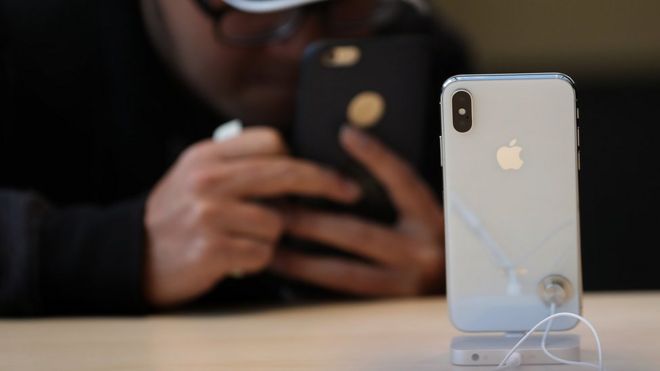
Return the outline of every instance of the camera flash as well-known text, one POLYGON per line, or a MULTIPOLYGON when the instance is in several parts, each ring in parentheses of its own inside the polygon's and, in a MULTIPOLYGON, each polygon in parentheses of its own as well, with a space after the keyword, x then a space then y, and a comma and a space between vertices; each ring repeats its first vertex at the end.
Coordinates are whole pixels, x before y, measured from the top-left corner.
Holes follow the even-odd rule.
POLYGON ((466 109, 464 108, 460 108, 458 111, 458 113, 462 116, 464 116, 466 113, 466 109))

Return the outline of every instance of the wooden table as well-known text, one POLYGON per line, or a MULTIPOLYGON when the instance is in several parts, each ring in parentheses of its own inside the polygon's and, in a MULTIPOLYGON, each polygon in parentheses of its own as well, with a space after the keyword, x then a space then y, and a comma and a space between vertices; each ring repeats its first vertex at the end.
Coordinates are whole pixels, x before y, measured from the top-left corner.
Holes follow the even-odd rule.
MULTIPOLYGON (((131 318, 83 318, 0 321, 0 370, 22 371, 39 370, 93 371, 128 370, 308 370, 489 370, 493 368, 457 368, 449 365, 449 342, 457 333, 448 322, 446 301, 440 298, 378 301, 224 311, 131 318)), ((603 343, 607 370, 660 370, 660 293, 627 293, 623 294, 590 294, 584 299, 585 314, 598 329, 603 343)), ((594 343, 586 328, 581 325, 576 331, 581 334, 585 356, 594 357, 594 343)), ((566 370, 578 368, 556 367, 528 367, 523 370, 566 370)))

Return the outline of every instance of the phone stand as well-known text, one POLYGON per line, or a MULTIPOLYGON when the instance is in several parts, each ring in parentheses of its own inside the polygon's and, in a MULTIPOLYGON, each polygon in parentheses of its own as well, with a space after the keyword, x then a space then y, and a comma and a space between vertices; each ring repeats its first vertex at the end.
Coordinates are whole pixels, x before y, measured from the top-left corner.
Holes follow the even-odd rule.
MULTIPOLYGON (((451 348, 451 362, 457 366, 497 366, 514 346, 522 337, 525 333, 512 333, 501 335, 485 335, 457 336, 452 339, 451 348)), ((546 341, 546 348, 552 355, 571 361, 580 361, 580 336, 573 334, 548 334, 546 341)), ((521 356, 522 360, 521 365, 555 365, 559 363, 546 356, 541 346, 542 334, 530 336, 517 351, 521 356)))

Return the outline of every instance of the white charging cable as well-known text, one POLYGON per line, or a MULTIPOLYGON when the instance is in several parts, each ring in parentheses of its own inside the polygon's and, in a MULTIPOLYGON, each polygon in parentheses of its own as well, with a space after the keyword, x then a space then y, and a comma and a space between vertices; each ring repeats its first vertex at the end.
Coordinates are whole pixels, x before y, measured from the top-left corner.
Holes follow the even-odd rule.
POLYGON ((544 353, 550 358, 557 362, 568 365, 588 367, 594 368, 600 371, 604 371, 602 356, 602 349, 599 337, 593 325, 584 317, 571 313, 564 312, 560 313, 554 313, 556 309, 556 304, 551 303, 551 315, 541 321, 537 324, 523 336, 509 352, 495 370, 500 370, 518 367, 522 362, 522 356, 517 351, 527 338, 528 338, 540 327, 545 323, 548 322, 544 332, 541 344, 544 353), (598 363, 579 362, 567 360, 558 357, 549 352, 546 345, 547 337, 554 319, 560 317, 571 317, 583 322, 590 330, 593 335, 596 342, 598 358, 598 363))

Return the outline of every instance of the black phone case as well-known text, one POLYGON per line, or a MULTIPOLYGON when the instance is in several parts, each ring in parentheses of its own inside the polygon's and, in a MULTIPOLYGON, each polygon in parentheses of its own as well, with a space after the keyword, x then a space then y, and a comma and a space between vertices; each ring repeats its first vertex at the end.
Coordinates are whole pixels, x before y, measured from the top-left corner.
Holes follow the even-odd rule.
MULTIPOLYGON (((384 188, 360 165, 341 148, 338 137, 341 127, 348 122, 347 108, 352 99, 361 92, 374 91, 381 95, 385 102, 385 112, 380 121, 373 127, 364 130, 376 137, 414 167, 420 168, 423 155, 424 136, 431 119, 433 97, 431 70, 431 50, 428 38, 423 36, 398 36, 383 38, 325 41, 312 44, 306 51, 302 68, 297 107, 297 116, 292 129, 291 145, 296 156, 308 159, 334 169, 356 180, 363 189, 363 197, 358 203, 350 206, 339 205, 326 200, 310 199, 299 199, 298 203, 311 208, 350 213, 385 224, 396 222, 397 215, 384 188), (333 47, 346 46, 357 46, 362 53, 358 63, 349 67, 329 67, 322 62, 323 55, 333 47)), ((309 241, 287 241, 286 246, 303 249, 307 252, 328 253, 328 249, 309 241)), ((341 253, 332 248, 334 254, 341 253)))

